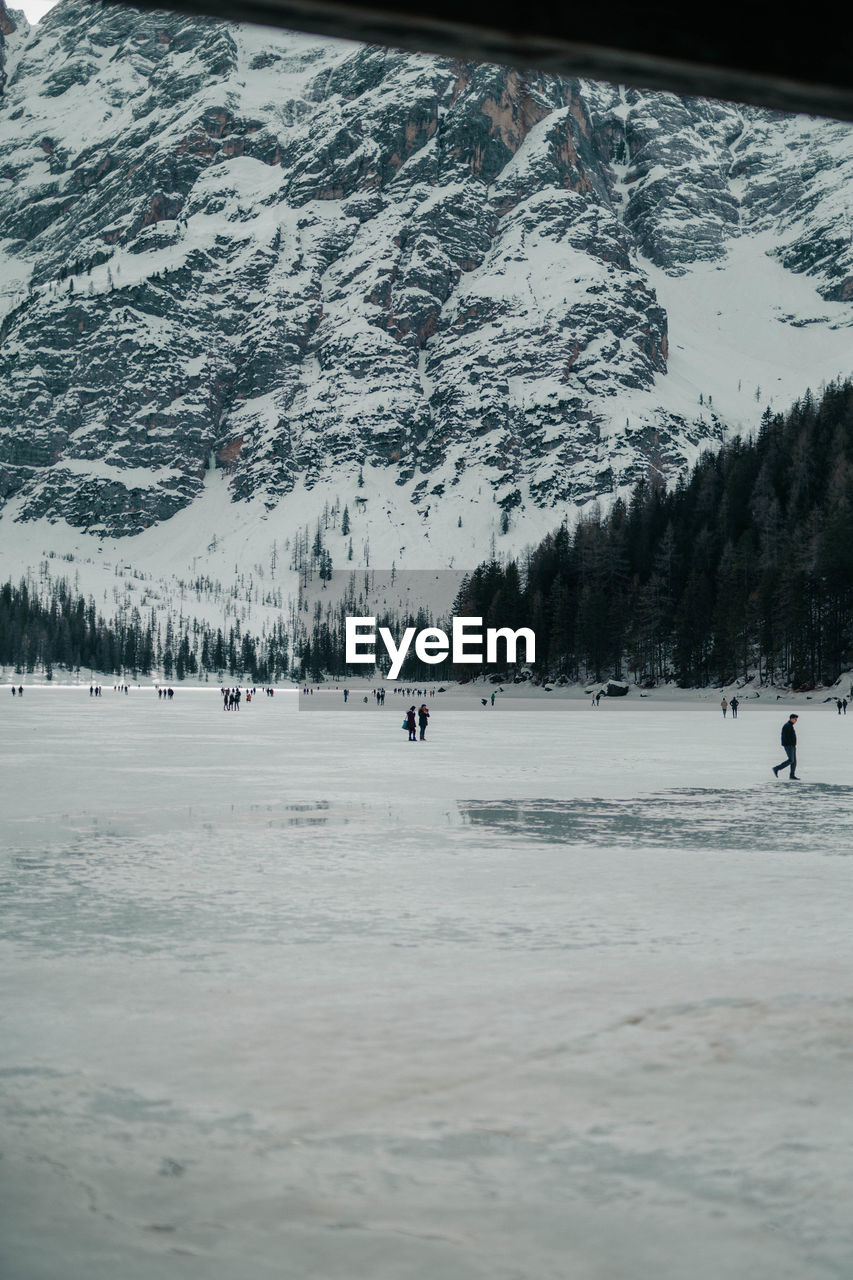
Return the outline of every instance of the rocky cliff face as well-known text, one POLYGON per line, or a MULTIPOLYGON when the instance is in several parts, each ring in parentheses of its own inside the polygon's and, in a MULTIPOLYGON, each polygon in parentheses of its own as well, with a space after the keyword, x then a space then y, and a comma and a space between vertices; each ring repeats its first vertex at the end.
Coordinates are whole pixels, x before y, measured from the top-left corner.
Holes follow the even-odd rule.
POLYGON ((4 91, 9 75, 9 41, 11 37, 17 37, 17 44, 19 48, 23 38, 30 29, 23 12, 10 12, 6 6, 4 0, 0 0, 0 96, 4 91))
POLYGON ((831 360, 850 336, 853 266, 848 196, 853 170, 851 126, 385 50, 119 7, 99 9, 64 0, 33 31, 3 17, 7 72, 0 113, 0 495, 23 520, 42 516, 111 534, 134 534, 194 502, 212 468, 227 472, 233 498, 271 510, 333 473, 352 482, 366 468, 393 508, 456 514, 462 503, 490 501, 496 511, 565 509, 630 482, 652 467, 674 475, 706 441, 759 414, 768 398, 755 383, 773 377, 795 393, 827 372, 792 367, 788 344, 805 325, 817 326, 831 360), (680 339, 710 297, 715 269, 741 276, 752 260, 782 284, 763 303, 768 327, 753 352, 721 308, 705 335, 680 339))

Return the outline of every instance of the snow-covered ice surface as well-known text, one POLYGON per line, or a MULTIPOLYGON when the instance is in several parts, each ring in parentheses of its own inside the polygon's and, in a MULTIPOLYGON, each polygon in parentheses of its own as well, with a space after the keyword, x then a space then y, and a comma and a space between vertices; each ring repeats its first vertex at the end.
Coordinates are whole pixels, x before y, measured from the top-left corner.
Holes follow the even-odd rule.
POLYGON ((400 727, 403 699, 390 695, 385 708, 322 693, 310 713, 284 692, 225 715, 215 693, 181 689, 171 705, 152 693, 37 688, 3 704, 2 1021, 0 1028, 0 1272, 17 1280, 177 1280, 513 1278, 799 1280, 852 1275, 851 1175, 853 723, 821 704, 798 707, 802 785, 772 780, 786 704, 746 702, 736 723, 707 702, 506 700, 484 710, 476 696, 436 695, 426 743, 409 744, 400 727))

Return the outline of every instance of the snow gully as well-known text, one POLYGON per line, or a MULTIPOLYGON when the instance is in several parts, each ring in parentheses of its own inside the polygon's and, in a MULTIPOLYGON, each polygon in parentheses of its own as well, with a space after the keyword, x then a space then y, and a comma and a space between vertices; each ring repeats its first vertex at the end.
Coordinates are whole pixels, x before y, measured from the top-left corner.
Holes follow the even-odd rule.
MULTIPOLYGON (((445 660, 451 652, 453 664, 481 664, 498 662, 498 640, 504 640, 506 649, 505 661, 508 665, 516 663, 519 640, 523 640, 525 647, 525 662, 531 664, 535 661, 535 635, 531 628, 487 628, 485 632, 485 657, 483 651, 482 617, 454 617, 452 623, 452 642, 445 631, 437 628, 427 628, 418 632, 415 627, 407 627, 398 646, 389 628, 379 626, 378 633, 392 664, 384 678, 391 680, 397 679, 413 640, 417 657, 426 664, 436 664, 445 660)), ((346 664, 377 664, 376 617, 347 617, 345 622, 346 664)))

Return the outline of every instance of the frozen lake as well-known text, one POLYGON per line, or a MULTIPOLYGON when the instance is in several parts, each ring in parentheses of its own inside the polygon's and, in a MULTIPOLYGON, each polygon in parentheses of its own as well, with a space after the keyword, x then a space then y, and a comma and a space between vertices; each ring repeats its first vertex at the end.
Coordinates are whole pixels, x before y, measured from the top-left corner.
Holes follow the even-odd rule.
POLYGON ((307 712, 282 692, 226 715, 216 694, 181 689, 170 705, 148 690, 119 695, 107 687, 99 700, 80 690, 2 691, 2 1021, 0 1025, 0 1273, 12 1280, 497 1280, 812 1280, 853 1275, 853 991, 853 721, 816 702, 798 705, 801 785, 772 779, 787 705, 746 702, 737 721, 723 720, 715 701, 506 701, 484 709, 475 697, 435 696, 427 742, 409 744, 399 725, 405 700, 390 695, 384 709, 326 694, 307 712))

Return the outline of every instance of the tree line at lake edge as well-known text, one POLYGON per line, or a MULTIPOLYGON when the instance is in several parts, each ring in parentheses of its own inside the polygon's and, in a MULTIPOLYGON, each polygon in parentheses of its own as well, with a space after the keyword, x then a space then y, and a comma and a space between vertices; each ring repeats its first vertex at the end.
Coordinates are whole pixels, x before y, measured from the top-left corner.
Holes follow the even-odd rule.
POLYGON ((571 531, 565 526, 546 538, 521 561, 482 563, 461 590, 453 612, 482 616, 486 625, 531 626, 537 637, 536 671, 548 679, 591 680, 629 676, 642 686, 673 680, 683 687, 702 687, 750 678, 802 688, 831 683, 853 664, 853 381, 830 384, 818 400, 809 393, 785 415, 765 413, 755 440, 737 438, 700 458, 690 473, 669 490, 654 480, 640 482, 627 503, 618 499, 606 516, 593 509, 571 531))
MULTIPOLYGON (((785 415, 765 413, 755 439, 737 438, 700 458, 690 473, 669 489, 654 477, 637 485, 627 503, 619 498, 605 516, 595 507, 571 529, 565 524, 520 559, 489 559, 464 580, 452 613, 482 618, 484 627, 531 627, 538 640, 533 675, 538 681, 596 681, 629 678, 646 687, 673 680, 683 687, 702 687, 749 678, 800 688, 832 683, 853 664, 853 381, 828 385, 818 400, 809 393, 785 415)), ((107 621, 63 580, 45 596, 25 582, 0 586, 0 662, 22 672, 41 668, 50 679, 54 667, 163 675, 166 679, 229 674, 264 684, 286 676, 301 680, 364 675, 368 668, 346 664, 344 625, 348 601, 315 608, 311 621, 298 619, 292 635, 282 620, 261 638, 237 626, 225 632, 194 620, 166 618, 165 628, 133 608, 107 621)), ((474 668, 424 664, 411 652, 400 673, 400 680, 469 679, 474 668)), ((408 625, 422 630, 436 624, 423 608, 410 618, 391 614, 376 620, 397 635, 408 625)), ((499 661, 477 670, 513 677, 499 661)))

